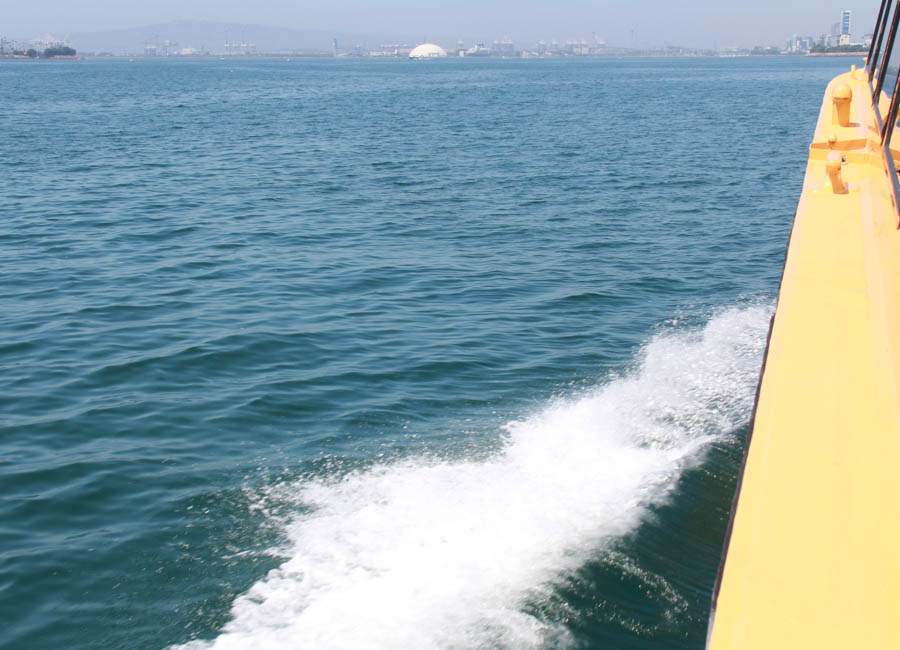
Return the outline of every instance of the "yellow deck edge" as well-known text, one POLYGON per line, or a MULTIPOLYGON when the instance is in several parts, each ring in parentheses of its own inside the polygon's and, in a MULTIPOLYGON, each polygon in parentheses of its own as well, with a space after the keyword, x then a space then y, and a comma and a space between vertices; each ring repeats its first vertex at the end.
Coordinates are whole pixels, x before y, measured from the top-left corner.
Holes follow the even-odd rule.
POLYGON ((821 110, 792 231, 768 347, 752 429, 710 622, 709 650, 793 648, 900 648, 900 390, 900 295, 898 289, 900 234, 892 184, 875 121, 870 88, 864 71, 839 76, 829 84, 821 110), (832 95, 841 84, 852 89, 851 126, 838 126, 832 95), (840 172, 850 191, 836 194, 826 171, 827 158, 836 151, 845 158, 840 172))

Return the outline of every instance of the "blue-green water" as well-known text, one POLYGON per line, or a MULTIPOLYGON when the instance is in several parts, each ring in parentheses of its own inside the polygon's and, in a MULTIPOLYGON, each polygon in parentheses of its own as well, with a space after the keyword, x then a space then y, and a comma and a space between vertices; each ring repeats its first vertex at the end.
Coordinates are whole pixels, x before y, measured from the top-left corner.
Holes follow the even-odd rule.
POLYGON ((0 601, 0 645, 19 648, 160 648, 187 643, 218 648, 699 648, 704 642, 708 607, 786 239, 824 86, 848 60, 772 58, 719 60, 531 61, 271 61, 3 63, 0 67, 0 601))

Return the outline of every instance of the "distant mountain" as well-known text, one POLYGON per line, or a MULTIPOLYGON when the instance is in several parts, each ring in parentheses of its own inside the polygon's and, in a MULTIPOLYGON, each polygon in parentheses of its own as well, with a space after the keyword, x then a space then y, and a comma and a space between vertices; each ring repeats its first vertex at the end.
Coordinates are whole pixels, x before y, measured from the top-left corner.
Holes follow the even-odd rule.
POLYGON ((317 30, 296 29, 204 21, 174 21, 160 24, 134 28, 70 34, 68 40, 79 52, 108 52, 116 54, 139 54, 144 52, 145 44, 149 43, 158 46, 161 54, 164 47, 171 53, 187 48, 214 53, 226 52, 225 42, 253 43, 258 51, 332 51, 333 39, 337 39, 341 47, 366 43, 373 45, 381 42, 378 36, 331 33, 317 30))

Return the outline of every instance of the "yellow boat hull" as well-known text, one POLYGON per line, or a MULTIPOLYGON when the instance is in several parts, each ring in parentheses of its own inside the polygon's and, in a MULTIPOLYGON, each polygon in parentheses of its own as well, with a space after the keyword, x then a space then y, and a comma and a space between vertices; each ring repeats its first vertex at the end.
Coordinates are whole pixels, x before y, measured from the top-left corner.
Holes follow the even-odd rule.
POLYGON ((866 71, 853 71, 831 81, 821 110, 792 232, 760 385, 753 425, 714 602, 708 642, 710 650, 793 648, 900 648, 900 294, 900 235, 893 170, 883 151, 866 71))

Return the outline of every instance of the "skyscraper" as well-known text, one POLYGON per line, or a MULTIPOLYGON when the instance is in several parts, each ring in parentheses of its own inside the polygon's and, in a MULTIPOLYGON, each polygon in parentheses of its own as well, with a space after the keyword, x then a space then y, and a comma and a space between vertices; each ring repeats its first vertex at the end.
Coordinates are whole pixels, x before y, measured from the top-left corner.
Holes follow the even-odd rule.
POLYGON ((849 36, 851 32, 851 10, 843 10, 841 13, 841 29, 840 34, 849 36))

